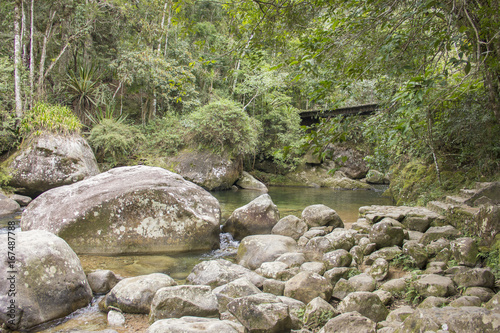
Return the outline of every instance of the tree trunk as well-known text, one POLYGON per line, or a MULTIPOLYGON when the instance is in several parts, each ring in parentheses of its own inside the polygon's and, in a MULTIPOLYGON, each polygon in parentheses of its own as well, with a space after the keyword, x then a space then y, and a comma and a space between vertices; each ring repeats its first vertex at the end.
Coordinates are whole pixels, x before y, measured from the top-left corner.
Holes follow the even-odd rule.
POLYGON ((15 97, 16 113, 16 117, 20 119, 23 115, 23 109, 21 95, 21 81, 20 77, 21 57, 21 41, 19 21, 20 21, 20 0, 16 0, 15 4, 14 23, 14 75, 15 97))
POLYGON ((55 11, 51 13, 50 18, 47 24, 47 25, 43 39, 39 69, 38 86, 38 98, 40 98, 43 93, 43 83, 45 78, 44 74, 45 70, 45 64, 47 49, 47 45, 51 34, 53 22, 56 13, 55 11))
POLYGON ((30 96, 29 107, 31 108, 33 107, 34 91, 34 0, 31 0, 30 19, 30 61, 29 66, 30 74, 29 72, 30 90, 30 96))

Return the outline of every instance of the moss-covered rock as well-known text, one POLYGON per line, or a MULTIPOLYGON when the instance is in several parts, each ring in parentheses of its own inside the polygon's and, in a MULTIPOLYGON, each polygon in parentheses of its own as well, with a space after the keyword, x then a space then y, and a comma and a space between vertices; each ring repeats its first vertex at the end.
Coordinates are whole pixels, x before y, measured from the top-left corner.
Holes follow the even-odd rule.
POLYGON ((96 159, 92 150, 86 141, 78 134, 65 135, 59 134, 45 133, 38 136, 32 136, 21 145, 18 150, 6 161, 4 165, 11 173, 10 186, 21 189, 25 193, 29 195, 38 195, 43 192, 59 186, 72 184, 91 176, 97 175, 99 171, 96 159))
POLYGON ((0 326, 4 325, 13 330, 26 330, 40 324, 57 318, 61 318, 87 305, 92 299, 92 292, 78 257, 64 240, 46 231, 34 230, 23 232, 16 232, 14 246, 6 233, 0 235, 0 244, 5 251, 5 255, 0 262, 0 304, 2 309, 0 313, 0 326), (12 247, 10 256, 14 256, 12 266, 8 261, 7 250, 12 247))

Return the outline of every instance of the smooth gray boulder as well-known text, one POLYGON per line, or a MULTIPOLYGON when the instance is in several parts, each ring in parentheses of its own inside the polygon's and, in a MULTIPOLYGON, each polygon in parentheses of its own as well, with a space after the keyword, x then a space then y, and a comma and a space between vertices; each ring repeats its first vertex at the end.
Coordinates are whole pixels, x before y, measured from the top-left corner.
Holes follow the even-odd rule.
POLYGON ((417 308, 414 313, 407 317, 399 331, 401 333, 439 331, 454 332, 481 333, 498 333, 500 326, 500 313, 491 311, 480 307, 448 307, 437 308, 435 307, 427 309, 417 308))
POLYGON ((252 175, 245 171, 243 171, 241 177, 236 181, 236 185, 244 189, 255 190, 266 192, 268 192, 266 185, 254 178, 252 175))
POLYGON ((250 281, 257 287, 262 287, 264 278, 253 271, 240 265, 235 264, 225 259, 217 259, 215 260, 203 261, 196 265, 186 279, 188 283, 195 285, 208 285, 213 288, 224 285, 230 282, 243 277, 247 278, 250 281))
POLYGON ((263 194, 246 205, 235 210, 224 224, 222 230, 225 232, 231 233, 236 240, 240 240, 247 236, 263 234, 270 234, 273 228, 279 220, 279 212, 277 206, 272 201, 271 197, 267 194, 263 194))
POLYGON ((162 288, 177 285, 177 283, 168 275, 160 273, 154 273, 152 274, 128 278, 123 279, 117 284, 112 289, 106 296, 104 300, 104 306, 106 309, 112 306, 120 309, 126 313, 137 313, 148 314, 150 311, 153 298, 158 290, 162 288))
POLYGON ((197 150, 186 149, 179 152, 174 156, 167 157, 165 161, 169 168, 180 175, 185 179, 198 185, 209 191, 222 190, 230 189, 233 185, 240 177, 243 170, 243 166, 242 159, 238 158, 231 158, 224 153, 220 154, 216 154, 209 150, 201 151, 197 150))
POLYGON ((39 136, 31 136, 7 162, 6 166, 11 172, 10 186, 21 189, 28 195, 37 195, 50 189, 64 185, 68 185, 84 179, 99 174, 99 169, 93 151, 85 140, 79 135, 66 135, 45 133, 39 136))
POLYGON ((430 275, 425 275, 412 282, 412 286, 415 288, 419 295, 426 297, 432 296, 439 297, 446 297, 454 295, 458 292, 455 285, 451 278, 434 274, 428 274, 430 275))
POLYGON ((323 256, 323 261, 327 265, 327 269, 331 269, 337 267, 348 267, 351 265, 352 259, 352 255, 347 251, 343 249, 340 249, 325 253, 323 256))
POLYGON ((310 227, 331 226, 334 228, 343 228, 344 224, 342 220, 336 211, 325 205, 321 204, 307 206, 302 212, 302 218, 306 223, 310 227))
POLYGON ((372 333, 376 333, 376 323, 367 317, 362 315, 358 312, 354 312, 356 311, 342 314, 334 318, 329 320, 325 326, 318 333, 351 333, 355 332, 372 333))
POLYGON ((475 296, 462 296, 450 302, 449 306, 456 307, 471 306, 475 306, 480 307, 482 303, 481 299, 479 297, 475 296))
POLYGON ((306 271, 302 271, 285 283, 284 296, 294 298, 301 301, 306 304, 316 297, 320 297, 328 301, 330 300, 332 293, 332 287, 326 278, 316 273, 306 271))
POLYGON ((346 313, 355 311, 368 318, 375 322, 379 322, 385 320, 388 314, 388 310, 387 309, 378 296, 370 292, 364 292, 355 292, 351 293, 344 298, 339 305, 338 308, 342 313, 346 313))
POLYGON ((386 218, 381 221, 373 225, 371 229, 369 234, 369 238, 371 242, 376 244, 378 249, 394 246, 402 246, 405 238, 405 234, 402 227, 395 225, 391 222, 389 218, 386 218))
POLYGON ((422 237, 419 242, 426 245, 432 242, 441 238, 448 239, 455 239, 459 236, 460 232, 454 227, 450 225, 438 227, 431 227, 426 231, 422 237))
POLYGON ((266 278, 281 280, 286 280, 291 277, 290 271, 288 265, 282 262, 273 262, 264 262, 259 268, 254 271, 266 278))
POLYGON ((23 230, 43 229, 52 232, 64 239, 78 253, 112 254, 135 253, 172 253, 199 250, 211 250, 219 246, 220 221, 220 209, 218 201, 208 192, 178 175, 161 168, 144 166, 114 168, 109 171, 73 184, 55 188, 44 193, 31 202, 22 215, 21 226, 23 230))
MULTIPOLYGON (((247 278, 243 277, 218 287, 214 288, 212 292, 215 296, 217 300, 218 304, 219 312, 223 313, 227 311, 227 305, 233 300, 237 298, 257 294, 263 292, 258 288, 250 281, 247 278)), ((265 288, 265 281, 264 286, 265 288)))
POLYGON ((288 215, 277 222, 274 226, 271 231, 272 234, 287 236, 297 240, 307 231, 308 227, 304 221, 293 215, 288 215))
POLYGON ((155 322, 147 329, 146 333, 163 333, 167 332, 172 333, 202 333, 206 332, 229 333, 241 333, 240 325, 228 320, 221 320, 214 318, 204 318, 187 316, 182 318, 175 318, 159 320, 155 322))
POLYGON ((375 290, 377 285, 376 281, 373 277, 368 274, 364 273, 363 273, 351 277, 347 280, 348 284, 352 286, 355 291, 366 291, 371 292, 375 290))
POLYGON ((150 323, 161 319, 174 318, 180 318, 185 316, 206 317, 216 317, 219 313, 217 299, 209 286, 187 285, 180 285, 161 288, 155 294, 151 302, 150 319, 150 323))
POLYGON ((279 235, 256 235, 245 237, 240 243, 237 254, 237 260, 238 264, 250 269, 254 270, 260 267, 265 262, 272 262, 284 253, 295 252, 297 248, 297 243, 293 238, 279 235))
POLYGON ((14 214, 19 211, 20 211, 21 207, 20 204, 4 195, 0 193, 0 217, 3 217, 8 216, 14 214))
POLYGON ((292 327, 292 321, 289 312, 289 307, 276 296, 271 294, 261 293, 235 299, 227 305, 229 312, 235 316, 238 320, 246 328, 248 332, 265 332, 274 333, 289 332, 292 327))
POLYGON ((495 277, 491 269, 487 268, 475 268, 462 272, 458 273, 452 277, 457 286, 462 288, 475 287, 495 288, 495 277))
POLYGON ((318 329, 322 327, 332 318, 340 314, 333 306, 326 301, 320 297, 316 297, 307 304, 305 308, 303 321, 305 326, 310 329, 318 329))
POLYGON ((87 306, 92 299, 92 292, 78 257, 64 240, 46 231, 36 230, 37 231, 16 232, 14 241, 8 238, 8 234, 0 234, 0 246, 5 251, 0 264, 0 326, 4 325, 13 330, 26 330, 42 323, 68 315, 78 309, 87 306), (15 246, 11 249, 14 257, 11 264, 8 259, 9 246, 15 246))
POLYGON ((119 280, 113 272, 109 270, 98 270, 88 274, 87 277, 90 286, 94 294, 105 294, 109 292, 119 281, 119 280))

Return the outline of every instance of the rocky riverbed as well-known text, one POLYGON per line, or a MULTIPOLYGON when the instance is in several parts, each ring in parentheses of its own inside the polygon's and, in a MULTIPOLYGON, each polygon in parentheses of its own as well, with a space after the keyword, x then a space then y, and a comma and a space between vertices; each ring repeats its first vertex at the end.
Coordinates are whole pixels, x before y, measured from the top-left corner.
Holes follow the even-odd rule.
MULTIPOLYGON (((334 210, 323 205, 305 207, 302 217, 287 216, 276 220, 268 233, 243 237, 234 261, 222 259, 204 261, 194 267, 185 284, 179 285, 168 275, 158 273, 121 279, 112 272, 103 270, 72 278, 64 269, 80 272, 79 262, 73 262, 73 251, 68 247, 55 253, 47 253, 35 261, 51 263, 46 266, 39 266, 36 275, 53 291, 60 277, 79 292, 62 291, 57 294, 74 297, 63 302, 67 307, 76 308, 89 303, 90 292, 103 295, 99 305, 102 315, 107 316, 108 327, 97 331, 108 332, 229 332, 396 332, 452 331, 457 332, 498 332, 500 325, 500 296, 492 270, 481 266, 477 258, 478 248, 474 239, 461 235, 460 231, 445 223, 443 216, 423 208, 413 207, 372 206, 360 208, 360 219, 347 229, 334 210), (55 267, 54 262, 62 262, 64 267, 55 267), (67 257, 61 258, 62 253, 67 253, 67 257)), ((19 232, 17 240, 27 247, 23 252, 31 253, 30 246, 43 247, 47 241, 51 247, 64 241, 54 235, 39 231, 19 232)), ((232 220, 240 218, 240 223, 249 223, 244 213, 275 215, 270 197, 263 195, 256 203, 239 209, 232 220)), ((54 312, 60 303, 47 305, 41 288, 36 291, 22 291, 34 297, 33 303, 44 304, 54 312)), ((27 320, 33 318, 29 313, 30 304, 20 306, 27 320)), ((26 262, 35 260, 26 256, 26 262)))
MULTIPOLYGON (((11 252, 0 261, 0 280, 9 282, 0 285, 0 321, 3 333, 12 330, 32 330, 39 325, 92 307, 106 318, 105 324, 79 332, 291 332, 452 332, 498 332, 500 328, 500 301, 499 286, 491 269, 483 266, 479 258, 479 240, 468 236, 451 224, 445 216, 422 207, 368 206, 359 208, 359 220, 347 226, 334 209, 321 204, 305 207, 300 216, 282 216, 268 194, 263 194, 248 204, 235 210, 222 226, 241 241, 234 259, 215 259, 203 261, 195 266, 182 283, 166 274, 158 273, 122 278, 109 269, 84 273, 78 254, 87 252, 80 240, 91 241, 97 252, 138 253, 151 247, 149 240, 172 242, 174 247, 165 246, 160 252, 213 247, 215 231, 221 222, 218 201, 205 190, 164 169, 137 166, 116 169, 82 181, 47 191, 29 204, 22 216, 23 232, 16 229, 0 236, 0 247, 11 252), (113 236, 113 247, 105 240, 113 236)), ((489 230, 496 225, 488 221, 489 230)), ((490 202, 490 206, 497 207, 497 202, 490 202)))

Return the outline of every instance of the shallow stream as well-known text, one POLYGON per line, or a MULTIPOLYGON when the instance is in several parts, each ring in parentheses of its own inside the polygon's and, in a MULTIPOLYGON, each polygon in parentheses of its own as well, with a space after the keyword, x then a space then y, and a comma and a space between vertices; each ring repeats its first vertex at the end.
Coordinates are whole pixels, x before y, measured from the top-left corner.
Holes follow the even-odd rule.
MULTIPOLYGON (((108 269, 123 277, 143 275, 157 272, 166 273, 179 282, 182 283, 195 265, 201 261, 219 258, 231 259, 235 254, 238 244, 227 234, 221 234, 221 249, 207 253, 193 253, 178 255, 152 255, 130 256, 106 256, 84 255, 80 256, 82 265, 86 273, 99 269, 108 269)), ((391 199, 381 195, 386 187, 379 187, 374 191, 356 191, 336 190, 328 188, 278 187, 270 187, 269 194, 277 206, 281 217, 288 215, 295 215, 300 217, 302 210, 309 205, 318 204, 324 204, 336 210, 347 226, 357 220, 359 207, 369 205, 392 205, 391 199)), ((65 319, 45 325, 32 332, 70 332, 77 329, 90 331, 106 329, 106 316, 98 311, 97 303, 99 299, 95 298, 92 305, 69 316, 65 319)), ((211 193, 220 201, 223 223, 235 209, 245 205, 263 193, 262 192, 243 190, 237 191, 224 191, 211 193)), ((147 321, 144 316, 130 319, 139 325, 147 325, 147 321)), ((0 224, 0 230, 7 226, 7 222, 2 220, 0 224)), ((134 332, 134 328, 130 327, 125 332, 134 332)), ((138 328, 137 332, 140 332, 142 328, 138 328)), ((120 329, 115 329, 120 333, 120 329)))

